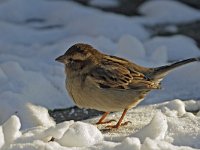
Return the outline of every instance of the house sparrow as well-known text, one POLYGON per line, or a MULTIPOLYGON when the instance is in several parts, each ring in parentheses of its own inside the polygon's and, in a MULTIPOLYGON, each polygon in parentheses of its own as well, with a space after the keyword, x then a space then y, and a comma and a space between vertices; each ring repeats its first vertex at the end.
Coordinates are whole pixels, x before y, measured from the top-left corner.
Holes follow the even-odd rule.
POLYGON ((200 57, 183 60, 169 65, 153 68, 147 68, 136 64, 132 62, 122 58, 101 53, 90 45, 86 44, 79 43, 72 46, 67 50, 65 54, 56 58, 56 61, 63 63, 65 65, 66 81, 66 89, 76 105, 81 108, 88 108, 97 110, 105 112, 97 123, 97 124, 101 124, 111 122, 109 121, 104 121, 105 117, 111 112, 118 111, 123 111, 122 115, 117 124, 109 127, 112 128, 117 128, 122 125, 122 121, 126 113, 130 108, 134 107, 143 100, 146 95, 152 90, 156 89, 160 89, 160 83, 163 78, 172 70, 180 66, 196 61, 200 61, 200 57))

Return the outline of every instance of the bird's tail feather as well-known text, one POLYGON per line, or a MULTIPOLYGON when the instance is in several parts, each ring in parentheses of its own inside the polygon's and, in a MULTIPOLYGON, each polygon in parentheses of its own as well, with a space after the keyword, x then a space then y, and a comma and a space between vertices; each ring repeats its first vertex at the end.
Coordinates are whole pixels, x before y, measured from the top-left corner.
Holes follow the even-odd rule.
POLYGON ((165 76, 171 71, 176 68, 184 65, 190 63, 198 61, 200 61, 200 57, 195 57, 197 58, 191 58, 176 62, 169 65, 158 67, 153 69, 153 71, 150 75, 150 78, 153 79, 161 79, 165 76))

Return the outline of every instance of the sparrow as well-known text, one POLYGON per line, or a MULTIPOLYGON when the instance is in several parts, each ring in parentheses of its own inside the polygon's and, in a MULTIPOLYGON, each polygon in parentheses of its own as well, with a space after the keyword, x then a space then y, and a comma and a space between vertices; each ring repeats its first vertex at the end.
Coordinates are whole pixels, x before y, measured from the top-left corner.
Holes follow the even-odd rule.
POLYGON ((128 110, 136 106, 141 102, 150 91, 161 88, 161 82, 164 77, 170 72, 180 66, 196 61, 200 61, 200 57, 187 59, 173 63, 172 64, 159 67, 151 68, 143 67, 123 58, 118 57, 109 55, 102 53, 88 44, 81 43, 77 43, 69 48, 64 54, 55 59, 57 61, 63 63, 65 67, 66 81, 66 88, 69 94, 76 105, 81 108, 86 108, 93 109, 105 112, 96 124, 102 124, 111 122, 113 120, 107 121, 103 121, 110 112, 123 111, 123 112, 118 122, 114 125, 107 126, 113 128, 118 128, 122 125, 127 123, 121 123, 128 110))

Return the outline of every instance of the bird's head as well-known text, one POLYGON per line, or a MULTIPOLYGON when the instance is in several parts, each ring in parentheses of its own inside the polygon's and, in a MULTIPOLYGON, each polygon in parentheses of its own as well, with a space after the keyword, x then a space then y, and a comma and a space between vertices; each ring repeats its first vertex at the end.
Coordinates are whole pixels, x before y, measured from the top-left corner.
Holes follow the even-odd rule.
POLYGON ((79 43, 70 47, 65 53, 65 54, 58 57, 55 60, 64 64, 65 64, 66 68, 72 70, 76 71, 81 69, 85 69, 83 68, 88 67, 93 64, 99 59, 96 58, 102 54, 99 52, 90 45, 81 43, 79 43))

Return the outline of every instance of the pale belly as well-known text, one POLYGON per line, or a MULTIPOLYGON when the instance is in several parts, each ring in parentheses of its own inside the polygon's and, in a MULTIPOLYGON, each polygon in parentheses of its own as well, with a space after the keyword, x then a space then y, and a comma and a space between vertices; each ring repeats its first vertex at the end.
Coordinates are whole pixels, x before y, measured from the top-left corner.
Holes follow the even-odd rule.
POLYGON ((83 108, 88 108, 97 110, 102 111, 122 111, 125 109, 129 109, 136 106, 139 103, 143 100, 147 93, 147 92, 136 91, 132 90, 121 90, 103 89, 95 86, 91 84, 87 84, 87 86, 80 82, 82 81, 78 78, 70 82, 66 80, 66 87, 70 96, 71 96, 74 102, 78 107, 83 108))

